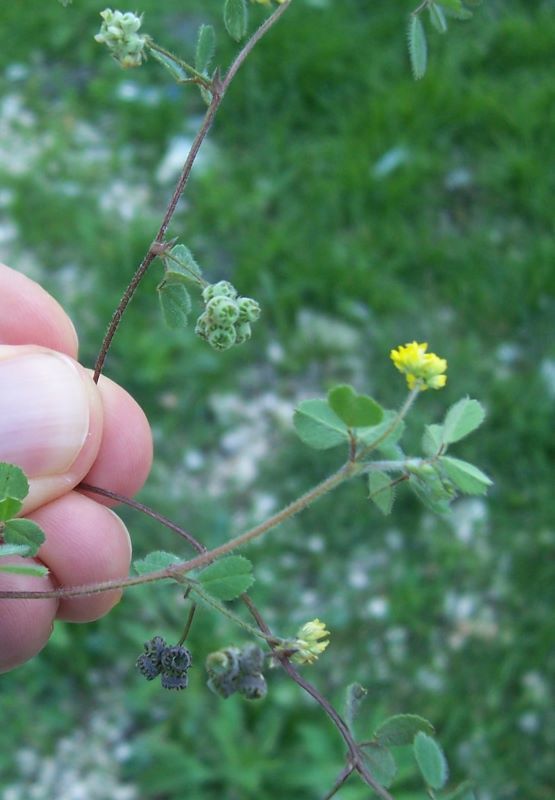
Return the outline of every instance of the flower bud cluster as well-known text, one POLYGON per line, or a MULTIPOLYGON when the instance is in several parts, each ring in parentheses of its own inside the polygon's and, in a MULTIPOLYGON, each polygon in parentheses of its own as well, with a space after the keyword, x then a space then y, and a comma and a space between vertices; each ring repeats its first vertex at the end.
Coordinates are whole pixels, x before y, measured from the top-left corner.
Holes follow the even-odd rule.
POLYGON ((205 287, 202 294, 205 305, 205 309, 196 322, 195 333, 208 342, 213 349, 223 351, 247 341, 251 336, 251 325, 259 319, 261 311, 259 305, 254 299, 247 297, 239 297, 237 291, 229 281, 222 281, 205 287))
POLYGON ((191 653, 186 647, 178 645, 173 646, 167 645, 164 639, 160 636, 156 636, 144 644, 144 651, 137 659, 136 666, 144 677, 151 682, 160 674, 162 686, 167 689, 185 689, 188 684, 188 670, 192 663, 191 653))
POLYGON ((125 68, 139 67, 145 58, 145 45, 148 37, 138 34, 142 21, 142 17, 130 12, 113 11, 106 8, 100 15, 103 20, 99 33, 94 37, 96 41, 106 45, 114 58, 125 68))
POLYGON ((293 643, 293 647, 296 651, 291 660, 299 664, 313 664, 328 646, 330 633, 326 628, 325 624, 318 619, 315 619, 304 624, 297 632, 297 637, 293 643))
POLYGON ((262 673, 264 662, 264 653, 257 645, 251 644, 241 649, 232 646, 209 654, 206 660, 206 667, 209 678, 207 684, 212 691, 225 699, 237 692, 250 700, 263 698, 267 693, 267 683, 262 673))

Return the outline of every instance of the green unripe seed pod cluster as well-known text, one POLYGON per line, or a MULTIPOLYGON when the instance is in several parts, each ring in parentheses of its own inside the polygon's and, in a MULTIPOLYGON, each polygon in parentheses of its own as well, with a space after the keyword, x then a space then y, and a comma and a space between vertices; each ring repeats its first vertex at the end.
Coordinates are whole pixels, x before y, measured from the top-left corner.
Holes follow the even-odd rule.
POLYGON ((251 644, 243 648, 231 647, 209 654, 206 660, 206 667, 208 675, 208 687, 225 700, 236 692, 251 700, 263 698, 267 692, 267 684, 262 672, 264 665, 264 653, 257 645, 251 644))
POLYGON ((234 286, 229 281, 221 281, 208 285, 203 289, 202 296, 205 303, 205 309, 198 319, 195 328, 195 333, 209 343, 212 348, 219 351, 230 349, 234 345, 242 344, 250 339, 252 334, 251 325, 259 319, 261 312, 260 306, 254 299, 247 297, 240 297, 234 286))

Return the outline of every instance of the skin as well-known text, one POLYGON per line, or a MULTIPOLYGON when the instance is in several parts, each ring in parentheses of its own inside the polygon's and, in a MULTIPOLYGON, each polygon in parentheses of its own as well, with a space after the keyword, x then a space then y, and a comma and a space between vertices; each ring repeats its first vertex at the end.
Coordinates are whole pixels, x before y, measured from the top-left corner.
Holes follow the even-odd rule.
MULTIPOLYGON (((45 467, 39 441, 31 446, 20 464, 30 479, 31 490, 23 509, 24 515, 38 523, 46 533, 46 541, 40 549, 37 560, 49 568, 50 574, 45 578, 0 574, 1 589, 35 590, 82 584, 127 576, 131 555, 131 542, 124 524, 109 507, 110 502, 78 491, 76 487, 82 480, 131 497, 146 481, 152 462, 152 441, 150 429, 144 413, 128 393, 109 379, 102 377, 97 387, 92 380, 92 373, 78 364, 78 340, 72 322, 58 303, 34 281, 0 264, 0 370, 14 359, 28 359, 27 364, 44 363, 46 377, 56 381, 61 374, 68 374, 74 388, 63 395, 72 423, 83 435, 73 450, 63 450, 63 424, 60 428, 60 455, 50 452, 49 459, 58 464, 54 470, 45 467)), ((104 615, 122 598, 119 590, 99 595, 66 600, 0 600, 0 671, 7 671, 33 657, 46 645, 56 619, 86 623, 104 615)), ((25 431, 25 420, 21 420, 22 431, 16 429, 0 437, 0 461, 10 461, 25 431)), ((41 400, 40 388, 31 398, 30 406, 41 400)), ((8 392, 3 403, 10 403, 8 392)))

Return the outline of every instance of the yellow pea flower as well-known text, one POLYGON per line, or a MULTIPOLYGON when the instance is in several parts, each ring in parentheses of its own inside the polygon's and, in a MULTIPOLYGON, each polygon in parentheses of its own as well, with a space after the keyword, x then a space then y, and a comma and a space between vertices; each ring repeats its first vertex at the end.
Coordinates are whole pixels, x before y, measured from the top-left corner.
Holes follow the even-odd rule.
POLYGON ((429 388, 438 389, 443 388, 448 380, 445 374, 447 367, 447 361, 432 353, 427 353, 427 343, 420 343, 413 341, 391 351, 390 356, 396 368, 406 376, 408 386, 410 390, 417 388, 423 391, 429 388))

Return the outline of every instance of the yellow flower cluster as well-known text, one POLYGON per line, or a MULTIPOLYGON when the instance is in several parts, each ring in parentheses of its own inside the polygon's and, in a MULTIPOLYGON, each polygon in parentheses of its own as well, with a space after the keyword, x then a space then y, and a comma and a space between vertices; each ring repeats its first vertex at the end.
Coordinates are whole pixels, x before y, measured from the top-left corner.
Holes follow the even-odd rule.
POLYGON ((427 353, 427 343, 418 343, 414 341, 391 351, 390 356, 396 368, 406 376, 409 390, 417 389, 424 390, 428 388, 439 389, 445 386, 447 379, 445 373, 447 369, 447 361, 432 353, 427 353))
POLYGON ((293 644, 297 651, 292 657, 292 661, 301 664, 312 664, 327 647, 329 643, 329 638, 330 633, 326 628, 325 624, 318 619, 315 619, 304 624, 297 632, 297 637, 293 644))

